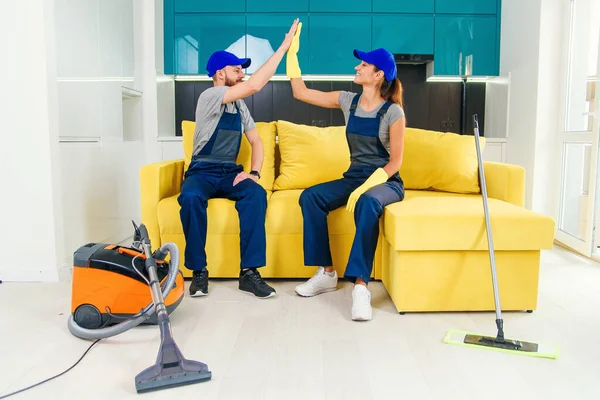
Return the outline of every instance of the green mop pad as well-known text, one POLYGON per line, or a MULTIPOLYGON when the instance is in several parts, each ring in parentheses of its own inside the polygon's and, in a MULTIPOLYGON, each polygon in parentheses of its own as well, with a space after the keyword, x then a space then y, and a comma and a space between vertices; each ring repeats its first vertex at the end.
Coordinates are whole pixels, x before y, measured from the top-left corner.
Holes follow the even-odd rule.
POLYGON ((557 359, 559 355, 559 348, 556 346, 534 343, 511 339, 505 339, 503 343, 499 343, 495 342, 496 338, 484 335, 458 330, 450 329, 444 338, 444 343, 476 348, 492 350, 503 352, 520 354, 525 356, 554 359, 557 359))

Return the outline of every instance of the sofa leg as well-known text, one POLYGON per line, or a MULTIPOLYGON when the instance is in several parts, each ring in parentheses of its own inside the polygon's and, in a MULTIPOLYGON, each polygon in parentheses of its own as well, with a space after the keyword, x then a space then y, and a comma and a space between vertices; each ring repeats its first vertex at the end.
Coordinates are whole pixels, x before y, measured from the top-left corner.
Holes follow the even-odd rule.
POLYGON ((400 315, 404 315, 407 313, 405 312, 399 312, 400 315))
POLYGON ((527 313, 533 313, 533 310, 527 310, 527 313))

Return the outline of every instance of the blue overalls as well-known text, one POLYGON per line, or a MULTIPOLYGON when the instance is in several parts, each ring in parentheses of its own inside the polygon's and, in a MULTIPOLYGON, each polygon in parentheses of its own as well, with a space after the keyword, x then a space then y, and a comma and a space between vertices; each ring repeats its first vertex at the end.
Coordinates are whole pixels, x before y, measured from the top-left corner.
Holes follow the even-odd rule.
POLYGON ((235 201, 235 206, 238 212, 240 224, 240 240, 241 268, 256 268, 266 265, 266 243, 265 220, 267 203, 266 192, 259 184, 250 179, 246 179, 233 186, 233 182, 237 174, 243 171, 243 167, 236 164, 242 137, 242 125, 240 112, 236 103, 237 114, 224 111, 212 136, 200 152, 192 157, 191 163, 185 175, 178 201, 181 207, 180 216, 186 241, 185 254, 185 267, 191 270, 202 270, 207 266, 205 249, 207 230, 207 207, 209 198, 226 198, 235 201))
MULTIPOLYGON (((351 193, 362 184, 377 168, 384 167, 389 161, 390 155, 379 139, 379 128, 381 119, 392 103, 386 102, 380 109, 375 118, 357 117, 355 111, 360 97, 357 93, 353 99, 350 109, 348 123, 346 129, 346 136, 350 151, 351 165, 341 179, 316 185, 303 191, 300 200, 304 222, 304 262, 306 266, 333 266, 329 243, 327 216, 329 212, 345 205, 351 193)), ((369 283, 379 234, 379 218, 388 204, 404 200, 404 184, 398 172, 385 183, 374 187, 361 195, 355 206, 354 215, 356 231, 344 277, 354 283, 357 277, 369 283)))

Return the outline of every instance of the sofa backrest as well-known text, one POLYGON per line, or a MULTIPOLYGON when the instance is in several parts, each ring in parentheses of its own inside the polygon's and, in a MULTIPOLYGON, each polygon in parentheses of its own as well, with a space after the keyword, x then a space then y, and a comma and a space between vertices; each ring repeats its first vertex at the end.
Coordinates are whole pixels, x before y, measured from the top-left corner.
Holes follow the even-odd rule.
MULTIPOLYGON (((350 166, 349 150, 346 139, 344 126, 319 127, 297 124, 286 121, 258 122, 257 126, 264 148, 264 160, 259 183, 267 190, 279 190, 304 189, 313 185, 342 177, 343 172, 350 166)), ((477 156, 474 137, 470 135, 461 135, 449 132, 442 132, 406 127, 403 157, 400 173, 406 189, 433 190, 457 193, 480 193, 477 156)), ((183 121, 182 126, 185 161, 184 171, 188 167, 192 152, 194 128, 195 124, 191 121, 183 121)), ((251 146, 244 135, 237 163, 243 164, 245 170, 249 172, 251 161, 251 146)), ((480 137, 480 145, 483 152, 485 145, 485 138, 480 137)))

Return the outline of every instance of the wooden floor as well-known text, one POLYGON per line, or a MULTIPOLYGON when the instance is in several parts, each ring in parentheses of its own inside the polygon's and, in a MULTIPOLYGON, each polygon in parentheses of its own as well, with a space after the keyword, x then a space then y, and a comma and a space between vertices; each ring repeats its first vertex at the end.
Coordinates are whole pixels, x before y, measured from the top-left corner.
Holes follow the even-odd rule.
MULTIPOLYGON (((99 342, 74 369, 59 378, 13 397, 17 399, 122 399, 133 398, 156 399, 438 399, 600 399, 600 265, 557 248, 543 254, 538 311, 531 313, 504 313, 506 336, 526 340, 559 345, 561 354, 558 360, 541 359, 443 344, 442 340, 447 330, 453 328, 489 334, 495 334, 494 313, 397 314, 382 284, 378 282, 370 285, 373 295, 374 319, 370 322, 354 322, 350 320, 351 286, 342 281, 338 291, 311 298, 300 298, 292 291, 298 281, 271 281, 279 296, 266 300, 259 300, 237 290, 237 281, 210 281, 210 296, 203 298, 186 297, 171 319, 175 339, 186 357, 207 363, 214 374, 210 382, 141 395, 135 393, 134 375, 154 363, 160 336, 156 327, 138 327, 117 337, 99 342)), ((25 387, 62 371, 78 360, 90 343, 73 337, 66 327, 70 298, 70 282, 51 284, 23 284, 5 283, 0 286, 0 395, 25 387)))

